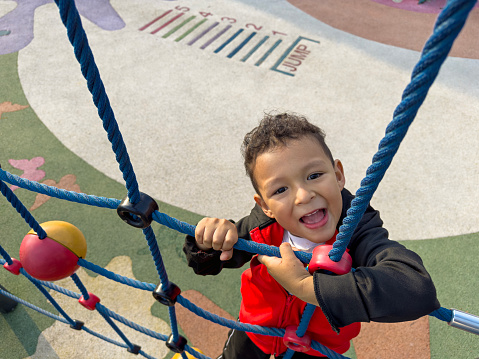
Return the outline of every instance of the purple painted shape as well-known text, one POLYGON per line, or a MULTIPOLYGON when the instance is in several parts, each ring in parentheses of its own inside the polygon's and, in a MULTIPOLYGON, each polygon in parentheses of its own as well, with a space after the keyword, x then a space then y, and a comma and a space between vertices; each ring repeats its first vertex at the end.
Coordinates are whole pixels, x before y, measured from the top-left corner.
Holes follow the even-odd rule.
POLYGON ((113 31, 121 29, 125 27, 125 23, 116 11, 111 5, 109 0, 77 0, 76 5, 79 13, 86 18, 104 30, 113 31))
MULTIPOLYGON (((36 8, 49 3, 53 3, 53 0, 13 0, 18 3, 15 8, 0 19, 0 29, 4 34, 9 33, 0 37, 0 55, 17 52, 28 45, 33 39, 34 16, 36 8)), ((76 5, 80 14, 101 28, 110 31, 118 30, 124 27, 125 23, 111 5, 109 0, 77 0, 76 5)))
POLYGON ((52 0, 30 0, 22 1, 16 0, 17 4, 16 8, 15 8, 0 19, 0 30, 11 32, 7 35, 0 37, 0 54, 6 54, 18 51, 28 45, 33 40, 33 21, 35 9, 44 4, 52 2, 52 0))
POLYGON ((204 49, 221 36, 228 30, 233 26, 231 25, 229 25, 227 26, 213 37, 200 47, 200 49, 204 49))
MULTIPOLYGON (((19 169, 24 171, 20 177, 33 181, 39 181, 45 177, 45 173, 43 170, 39 170, 38 167, 40 167, 45 163, 45 159, 42 157, 35 157, 30 160, 26 159, 17 160, 13 159, 9 159, 8 161, 14 168, 19 169)), ((9 188, 13 191, 20 187, 13 185, 9 188)))
MULTIPOLYGON (((445 6, 448 0, 428 0, 422 4, 418 4, 418 0, 372 0, 372 1, 388 6, 398 8, 404 10, 417 12, 424 13, 439 13, 445 6)), ((479 8, 479 4, 475 4, 475 8, 479 8)))
POLYGON ((188 43, 187 45, 191 46, 192 45, 198 40, 215 27, 220 23, 218 22, 216 22, 212 24, 212 25, 202 32, 188 43))

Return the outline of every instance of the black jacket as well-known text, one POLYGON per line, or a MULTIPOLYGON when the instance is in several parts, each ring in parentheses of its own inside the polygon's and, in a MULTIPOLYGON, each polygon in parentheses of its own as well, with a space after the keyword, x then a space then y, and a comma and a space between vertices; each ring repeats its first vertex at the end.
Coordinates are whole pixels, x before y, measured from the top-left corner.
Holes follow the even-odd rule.
MULTIPOLYGON (((413 320, 428 314, 440 307, 434 285, 419 256, 397 242, 389 240, 387 231, 384 227, 378 211, 368 206, 348 245, 349 253, 353 260, 354 272, 339 276, 315 272, 314 277, 315 294, 321 308, 334 328, 345 326, 354 322, 396 322, 413 320)), ((189 266, 193 268, 196 274, 207 275, 216 275, 224 268, 239 268, 251 259, 254 254, 235 249, 230 260, 223 262, 219 259, 221 252, 213 250, 201 251, 196 247, 194 237, 186 236, 184 250, 189 266)), ((251 241, 249 232, 257 227, 265 227, 276 221, 265 215, 260 207, 256 205, 248 216, 236 223, 239 237, 251 241)), ((344 188, 342 192, 343 208, 338 228, 344 218, 354 196, 344 188)))

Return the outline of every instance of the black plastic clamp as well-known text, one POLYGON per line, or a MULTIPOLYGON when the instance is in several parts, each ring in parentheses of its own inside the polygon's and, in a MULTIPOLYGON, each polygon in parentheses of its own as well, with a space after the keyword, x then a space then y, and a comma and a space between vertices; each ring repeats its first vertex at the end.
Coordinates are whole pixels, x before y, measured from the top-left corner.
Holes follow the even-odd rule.
POLYGON ((117 212, 121 219, 130 225, 137 228, 146 228, 151 225, 152 219, 152 215, 155 211, 159 209, 158 205, 154 199, 144 193, 140 192, 140 199, 138 203, 134 204, 130 202, 130 201, 127 195, 123 200, 117 208, 117 212))
POLYGON ((177 300, 177 296, 181 293, 181 289, 177 285, 172 282, 168 282, 166 289, 162 290, 162 283, 158 284, 158 285, 155 289, 152 294, 155 299, 162 304, 168 306, 174 306, 177 300))
POLYGON ((168 339, 165 344, 172 351, 176 353, 183 353, 186 345, 187 343, 187 339, 180 335, 179 334, 178 339, 175 343, 173 340, 173 334, 170 334, 169 338, 168 339))
POLYGON ((75 330, 81 330, 83 328, 84 324, 84 322, 78 320, 74 320, 74 323, 69 325, 71 326, 70 327, 75 330))
POLYGON ((141 346, 134 344, 133 343, 131 348, 129 347, 128 346, 127 351, 133 354, 138 355, 141 349, 141 346))

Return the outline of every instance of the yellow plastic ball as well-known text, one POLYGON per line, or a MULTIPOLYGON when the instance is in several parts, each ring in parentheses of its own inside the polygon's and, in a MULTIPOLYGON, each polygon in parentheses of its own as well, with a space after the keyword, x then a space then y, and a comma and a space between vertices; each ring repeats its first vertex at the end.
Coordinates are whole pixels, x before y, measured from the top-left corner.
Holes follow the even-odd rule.
MULTIPOLYGON (((77 257, 81 258, 85 258, 87 251, 87 247, 86 240, 82 232, 75 226, 67 222, 61 221, 49 221, 40 224, 47 234, 49 238, 64 246, 74 253, 77 257)), ((32 229, 28 234, 37 234, 32 229)))
MULTIPOLYGON (((176 354, 171 358, 174 359, 182 359, 182 358, 181 354, 178 353, 176 354)), ((187 358, 192 359, 196 359, 196 357, 195 357, 189 353, 185 352, 185 353, 187 357, 187 358)), ((205 354, 202 351, 196 348, 192 348, 194 349, 198 352, 202 354, 205 354)))

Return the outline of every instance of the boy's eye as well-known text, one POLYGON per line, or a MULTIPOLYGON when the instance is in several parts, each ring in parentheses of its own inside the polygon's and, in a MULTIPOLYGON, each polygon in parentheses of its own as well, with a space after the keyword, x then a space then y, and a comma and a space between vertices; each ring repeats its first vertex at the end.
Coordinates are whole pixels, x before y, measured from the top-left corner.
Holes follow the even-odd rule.
POLYGON ((273 195, 284 193, 286 191, 286 187, 282 187, 280 188, 273 193, 273 195))
POLYGON ((313 180, 318 178, 323 174, 321 173, 314 173, 310 175, 309 175, 307 179, 309 180, 313 180))

